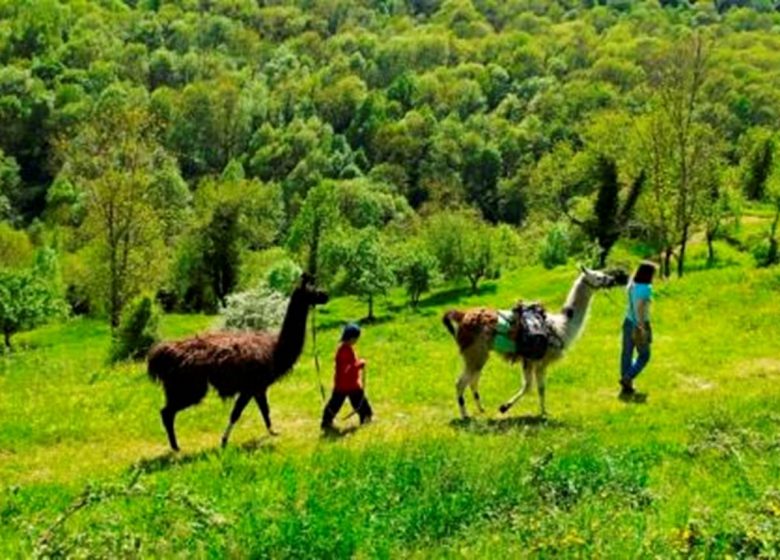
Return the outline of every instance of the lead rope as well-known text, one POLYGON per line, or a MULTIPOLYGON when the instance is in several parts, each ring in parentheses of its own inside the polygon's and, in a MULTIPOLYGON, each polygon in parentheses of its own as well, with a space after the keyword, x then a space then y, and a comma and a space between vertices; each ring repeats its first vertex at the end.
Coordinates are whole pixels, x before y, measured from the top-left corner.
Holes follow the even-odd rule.
POLYGON ((319 360, 317 346, 317 338, 316 317, 317 311, 316 306, 312 306, 311 332, 313 349, 314 360, 316 375, 322 402, 325 402, 326 398, 325 389, 321 379, 321 373, 319 360))

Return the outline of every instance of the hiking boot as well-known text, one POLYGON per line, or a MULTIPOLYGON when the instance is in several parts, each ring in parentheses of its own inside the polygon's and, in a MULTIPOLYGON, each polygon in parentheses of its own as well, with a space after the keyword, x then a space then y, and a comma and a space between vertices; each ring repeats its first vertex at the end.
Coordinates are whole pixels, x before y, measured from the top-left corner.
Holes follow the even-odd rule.
POLYGON ((635 394, 635 390, 631 381, 629 380, 620 380, 621 390, 621 396, 630 396, 635 394))

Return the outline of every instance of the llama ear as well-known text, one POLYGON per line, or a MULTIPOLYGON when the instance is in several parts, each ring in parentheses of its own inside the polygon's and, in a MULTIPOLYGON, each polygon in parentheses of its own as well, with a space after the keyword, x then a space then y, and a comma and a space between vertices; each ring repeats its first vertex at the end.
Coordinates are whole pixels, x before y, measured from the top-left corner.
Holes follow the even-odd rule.
POLYGON ((310 287, 314 286, 314 278, 311 274, 307 272, 303 272, 301 276, 301 285, 304 287, 310 287))

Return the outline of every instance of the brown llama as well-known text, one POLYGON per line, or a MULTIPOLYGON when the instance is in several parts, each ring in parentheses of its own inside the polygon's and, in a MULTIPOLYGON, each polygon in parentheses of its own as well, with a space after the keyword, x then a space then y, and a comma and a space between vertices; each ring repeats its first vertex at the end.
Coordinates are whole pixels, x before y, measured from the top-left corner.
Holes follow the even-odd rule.
POLYGON ((254 398, 261 413, 268 432, 272 435, 276 435, 272 428, 269 407, 266 393, 269 387, 289 372, 302 352, 308 313, 311 306, 326 303, 329 295, 316 289, 312 277, 304 273, 290 300, 281 330, 277 333, 265 332, 218 332, 201 335, 185 340, 161 343, 151 350, 148 359, 148 372, 151 378, 161 382, 166 396, 166 404, 161 411, 162 421, 167 433, 171 448, 175 451, 179 450, 174 428, 175 417, 178 412, 202 401, 210 384, 224 400, 238 394, 221 445, 226 446, 231 432, 249 401, 254 398))

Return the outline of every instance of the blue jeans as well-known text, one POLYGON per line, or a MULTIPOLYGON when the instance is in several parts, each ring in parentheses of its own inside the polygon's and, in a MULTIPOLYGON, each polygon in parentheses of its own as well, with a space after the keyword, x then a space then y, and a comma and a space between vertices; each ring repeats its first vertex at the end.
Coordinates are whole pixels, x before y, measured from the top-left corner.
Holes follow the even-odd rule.
POLYGON ((640 347, 635 346, 633 339, 634 322, 626 318, 623 325, 622 349, 621 362, 621 375, 623 381, 631 381, 639 375, 649 362, 651 354, 652 331, 649 323, 646 323, 648 334, 647 344, 640 347), (637 358, 634 362, 634 350, 637 350, 637 358))

